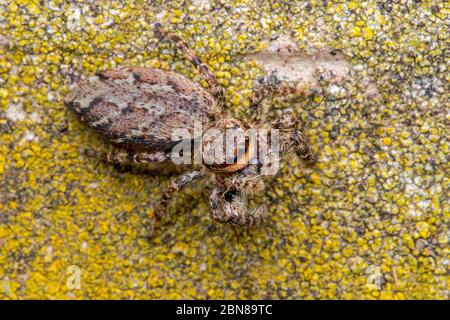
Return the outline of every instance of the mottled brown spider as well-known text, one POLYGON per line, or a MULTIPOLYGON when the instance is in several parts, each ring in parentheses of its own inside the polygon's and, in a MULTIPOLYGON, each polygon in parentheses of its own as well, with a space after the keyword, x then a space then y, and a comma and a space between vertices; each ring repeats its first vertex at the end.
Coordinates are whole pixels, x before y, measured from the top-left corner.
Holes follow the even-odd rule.
MULTIPOLYGON (((170 40, 198 70, 207 83, 207 89, 177 73, 152 68, 134 67, 103 71, 88 79, 79 83, 66 100, 66 104, 74 110, 84 122, 99 132, 115 145, 122 147, 121 151, 109 154, 107 158, 110 162, 124 164, 150 164, 154 167, 163 167, 171 164, 171 149, 180 142, 171 140, 173 131, 178 128, 187 128, 192 133, 195 121, 200 121, 207 128, 215 128, 223 132, 230 128, 237 128, 247 133, 249 129, 264 125, 260 119, 260 105, 264 97, 278 95, 299 94, 296 89, 286 85, 268 86, 261 86, 256 89, 250 100, 251 119, 248 123, 230 116, 228 103, 225 99, 224 91, 210 71, 179 36, 167 32, 158 22, 155 26, 155 33, 160 40, 170 40)), ((244 227, 258 226, 267 219, 267 211, 264 206, 252 209, 248 207, 247 196, 261 191, 268 176, 261 174, 265 164, 261 162, 236 161, 230 164, 209 165, 205 163, 193 168, 170 182, 154 215, 156 228, 159 224, 173 194, 187 184, 202 177, 210 171, 216 175, 217 186, 213 191, 210 197, 211 217, 218 222, 244 227)), ((269 130, 277 129, 279 133, 279 154, 295 153, 307 164, 313 164, 316 158, 311 149, 301 123, 291 112, 269 125, 269 130)), ((245 149, 244 158, 234 160, 248 160, 250 147, 245 149)))

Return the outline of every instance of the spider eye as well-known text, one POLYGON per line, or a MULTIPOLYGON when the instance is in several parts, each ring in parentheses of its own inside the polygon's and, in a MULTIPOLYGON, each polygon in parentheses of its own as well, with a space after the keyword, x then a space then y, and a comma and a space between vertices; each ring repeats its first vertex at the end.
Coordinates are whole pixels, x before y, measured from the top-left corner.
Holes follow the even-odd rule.
POLYGON ((226 202, 231 202, 235 199, 238 194, 238 191, 234 189, 229 191, 228 191, 224 193, 224 198, 226 202))

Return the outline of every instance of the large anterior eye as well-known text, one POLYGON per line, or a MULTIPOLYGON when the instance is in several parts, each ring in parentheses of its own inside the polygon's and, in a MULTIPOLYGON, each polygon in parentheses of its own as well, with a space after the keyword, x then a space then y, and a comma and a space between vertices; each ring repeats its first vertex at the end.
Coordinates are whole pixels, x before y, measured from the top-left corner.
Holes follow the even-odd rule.
POLYGON ((231 202, 235 199, 238 194, 238 191, 234 189, 232 190, 230 190, 224 193, 224 198, 226 202, 231 202))
POLYGON ((204 165, 210 170, 217 173, 226 175, 241 170, 247 166, 254 152, 253 144, 249 136, 249 132, 250 126, 240 121, 233 119, 225 119, 215 125, 219 128, 218 132, 222 135, 216 139, 220 144, 218 147, 217 144, 212 144, 213 140, 203 139, 203 149, 209 157, 211 155, 213 157, 204 159, 204 165))
POLYGON ((237 195, 237 190, 232 190, 225 192, 223 195, 224 198, 226 202, 230 202, 233 201, 234 197, 235 199, 237 195))

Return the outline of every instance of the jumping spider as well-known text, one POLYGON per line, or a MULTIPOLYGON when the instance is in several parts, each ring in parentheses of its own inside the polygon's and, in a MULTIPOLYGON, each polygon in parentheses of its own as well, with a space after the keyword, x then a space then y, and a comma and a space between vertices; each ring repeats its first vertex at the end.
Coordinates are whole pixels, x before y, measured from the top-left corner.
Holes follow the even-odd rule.
MULTIPOLYGON (((239 128, 245 132, 262 124, 260 117, 260 104, 265 97, 298 93, 296 89, 287 85, 261 86, 256 89, 250 100, 251 119, 249 123, 229 116, 229 107, 224 95, 224 91, 210 71, 179 36, 169 33, 158 22, 155 26, 155 33, 160 40, 170 40, 198 70, 208 85, 207 89, 177 73, 152 68, 134 67, 103 71, 88 79, 79 83, 66 100, 66 104, 76 112, 83 121, 106 137, 114 144, 123 148, 120 152, 108 154, 109 162, 124 164, 148 164, 163 166, 170 164, 171 149, 179 142, 171 140, 171 133, 176 129, 182 127, 192 130, 194 121, 200 121, 208 128, 215 128, 224 132, 227 128, 239 128)), ((173 194, 187 184, 204 176, 208 172, 215 172, 217 184, 210 197, 211 217, 218 222, 244 227, 257 226, 264 222, 267 216, 267 210, 263 207, 250 209, 247 204, 247 196, 262 190, 267 176, 262 175, 262 163, 253 164, 241 163, 210 165, 203 163, 200 167, 184 173, 169 184, 154 215, 155 227, 159 225, 161 219, 173 194)), ((279 133, 279 145, 280 155, 295 153, 307 164, 313 164, 316 158, 311 149, 301 123, 291 112, 270 124, 269 129, 277 129, 279 133)), ((243 154, 248 159, 248 147, 243 154)))

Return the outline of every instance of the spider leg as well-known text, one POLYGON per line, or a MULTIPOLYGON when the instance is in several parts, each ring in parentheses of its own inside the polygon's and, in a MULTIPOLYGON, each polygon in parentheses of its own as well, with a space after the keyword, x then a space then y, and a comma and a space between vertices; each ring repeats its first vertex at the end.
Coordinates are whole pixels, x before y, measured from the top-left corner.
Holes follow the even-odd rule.
POLYGON ((191 168, 189 165, 177 165, 170 161, 170 155, 160 151, 152 152, 138 151, 122 147, 113 151, 108 153, 91 149, 85 149, 81 151, 86 157, 99 159, 103 162, 114 165, 118 169, 121 171, 126 171, 136 169, 141 170, 148 174, 156 174, 159 176, 171 176, 180 174, 191 168))
POLYGON ((175 34, 170 33, 159 23, 155 23, 155 33, 158 38, 163 39, 167 39, 174 43, 174 44, 197 69, 206 81, 208 84, 210 92, 215 99, 217 104, 218 114, 226 109, 226 104, 225 97, 223 89, 217 81, 215 77, 206 65, 202 63, 199 57, 191 50, 187 44, 182 38, 175 34))
POLYGON ((317 155, 312 149, 308 139, 304 131, 302 130, 300 134, 301 136, 301 140, 303 141, 299 147, 297 147, 297 151, 296 153, 299 158, 308 166, 312 166, 316 163, 317 163, 318 156, 317 155))
POLYGON ((131 150, 123 149, 116 152, 111 152, 106 155, 106 160, 111 163, 116 164, 122 165, 145 164, 161 163, 169 159, 169 158, 165 153, 161 152, 156 152, 152 153, 148 152, 135 152, 131 150))
POLYGON ((154 229, 158 228, 161 220, 162 216, 166 213, 169 202, 175 192, 179 191, 182 187, 191 182, 198 179, 203 177, 205 173, 203 169, 201 170, 187 172, 172 180, 169 185, 166 189, 161 199, 160 203, 155 211, 154 218, 155 227, 154 229))
POLYGON ((307 166, 313 166, 317 161, 317 154, 312 150, 310 141, 301 122, 296 118, 294 114, 287 114, 276 121, 272 122, 271 127, 276 129, 280 129, 279 134, 280 149, 282 153, 289 153, 294 152, 307 166))
POLYGON ((114 151, 106 153, 101 151, 90 149, 85 149, 81 152, 86 156, 93 158, 98 158, 111 164, 124 166, 128 166, 144 164, 148 164, 155 165, 162 164, 170 160, 169 155, 162 152, 142 152, 124 148, 121 148, 114 151))

